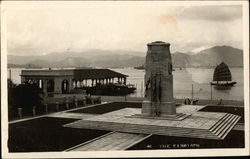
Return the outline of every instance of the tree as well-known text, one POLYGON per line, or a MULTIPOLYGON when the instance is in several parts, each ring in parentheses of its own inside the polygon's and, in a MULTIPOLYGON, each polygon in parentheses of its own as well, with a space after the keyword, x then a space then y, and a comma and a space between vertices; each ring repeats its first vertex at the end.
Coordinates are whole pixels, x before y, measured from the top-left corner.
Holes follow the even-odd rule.
POLYGON ((13 89, 17 86, 11 81, 13 80, 8 79, 7 83, 8 85, 8 103, 9 107, 13 105, 13 94, 12 96, 13 92, 13 89))
POLYGON ((16 108, 23 108, 24 111, 31 111, 33 106, 39 107, 43 105, 43 92, 41 88, 39 88, 36 84, 32 84, 26 83, 25 84, 21 84, 13 87, 9 87, 9 104, 16 108))

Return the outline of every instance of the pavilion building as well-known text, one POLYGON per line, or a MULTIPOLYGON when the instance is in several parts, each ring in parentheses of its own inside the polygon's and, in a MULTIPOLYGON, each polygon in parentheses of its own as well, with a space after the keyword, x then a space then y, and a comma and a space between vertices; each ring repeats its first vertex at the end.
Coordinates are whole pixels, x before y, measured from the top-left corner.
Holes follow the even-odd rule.
POLYGON ((44 94, 51 93, 64 94, 69 93, 76 88, 91 86, 93 87, 94 86, 98 84, 100 84, 117 83, 115 82, 126 84, 126 78, 129 76, 107 69, 49 69, 43 70, 39 69, 41 70, 22 70, 21 75, 21 82, 24 83, 26 82, 31 83, 36 83, 39 87, 43 89, 44 94))

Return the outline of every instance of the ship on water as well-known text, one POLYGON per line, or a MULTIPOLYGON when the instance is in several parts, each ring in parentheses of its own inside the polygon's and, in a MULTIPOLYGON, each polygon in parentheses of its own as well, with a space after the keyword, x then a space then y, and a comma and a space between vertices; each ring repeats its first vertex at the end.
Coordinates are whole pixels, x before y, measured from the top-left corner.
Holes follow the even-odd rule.
POLYGON ((214 87, 221 89, 219 88, 225 89, 233 87, 237 82, 233 81, 232 80, 232 75, 230 70, 228 66, 223 62, 221 63, 215 68, 213 76, 213 81, 209 84, 216 86, 214 87))
POLYGON ((145 64, 142 65, 134 67, 134 69, 143 70, 145 69, 145 64))

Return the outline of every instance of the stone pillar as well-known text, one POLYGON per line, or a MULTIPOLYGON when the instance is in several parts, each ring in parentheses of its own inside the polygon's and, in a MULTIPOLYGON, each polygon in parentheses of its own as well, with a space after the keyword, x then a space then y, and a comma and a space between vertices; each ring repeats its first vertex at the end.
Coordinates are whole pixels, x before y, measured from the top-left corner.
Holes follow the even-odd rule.
POLYGON ((33 116, 36 116, 36 106, 33 106, 32 111, 33 116))
POLYGON ((39 88, 42 88, 42 80, 39 80, 39 88))
POLYGON ((22 108, 18 108, 18 114, 19 118, 22 118, 22 108))
POLYGON ((47 80, 42 80, 43 86, 43 91, 46 97, 47 93, 47 80))
POLYGON ((22 76, 21 77, 21 83, 24 83, 26 80, 26 78, 22 76))
POLYGON ((69 100, 67 98, 65 102, 66 109, 69 109, 69 100))
POLYGON ((76 88, 79 88, 79 81, 77 79, 76 84, 76 88))
POLYGON ((87 102, 86 95, 84 99, 83 97, 83 105, 86 106, 86 100, 87 102))
POLYGON ((68 81, 69 82, 68 85, 68 92, 71 92, 73 89, 73 85, 72 78, 69 78, 68 81))
POLYGON ((77 98, 74 99, 75 107, 78 107, 78 102, 77 98))
POLYGON ((62 93, 62 79, 58 78, 55 78, 54 81, 54 89, 55 87, 54 92, 60 94, 62 93))
POLYGON ((176 115, 176 109, 174 100, 173 95, 173 82, 172 67, 172 63, 170 51, 169 46, 170 48, 170 43, 160 42, 159 41, 148 44, 148 49, 146 57, 145 74, 144 78, 145 80, 145 99, 142 105, 142 114, 148 116, 161 116, 176 115))
POLYGON ((59 102, 56 102, 56 111, 59 111, 59 102))
POLYGON ((49 104, 45 103, 45 113, 48 113, 48 105, 49 104))

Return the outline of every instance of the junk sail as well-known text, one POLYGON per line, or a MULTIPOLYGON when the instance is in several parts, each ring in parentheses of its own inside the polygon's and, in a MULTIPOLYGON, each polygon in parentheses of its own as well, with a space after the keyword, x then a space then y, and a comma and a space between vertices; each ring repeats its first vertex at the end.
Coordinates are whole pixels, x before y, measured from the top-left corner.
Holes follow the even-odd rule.
POLYGON ((211 82, 212 85, 223 86, 232 86, 237 83, 235 82, 231 82, 232 80, 232 76, 229 68, 223 61, 221 64, 216 67, 213 75, 213 81, 215 82, 211 82), (224 82, 221 82, 222 81, 224 82))
POLYGON ((232 78, 231 73, 228 66, 223 62, 221 64, 216 67, 214 73, 213 77, 213 81, 232 81, 232 78))

